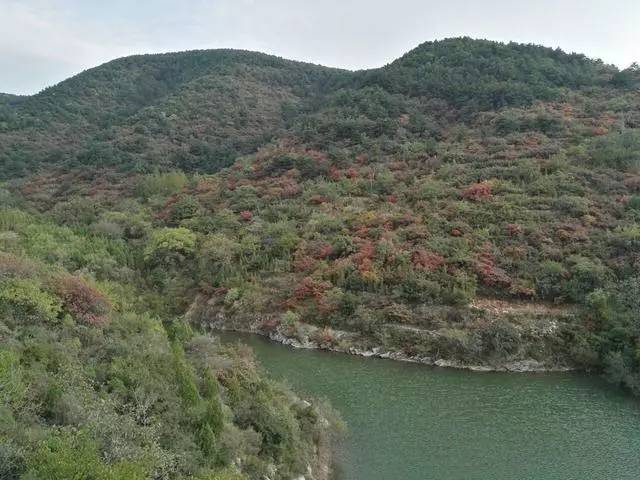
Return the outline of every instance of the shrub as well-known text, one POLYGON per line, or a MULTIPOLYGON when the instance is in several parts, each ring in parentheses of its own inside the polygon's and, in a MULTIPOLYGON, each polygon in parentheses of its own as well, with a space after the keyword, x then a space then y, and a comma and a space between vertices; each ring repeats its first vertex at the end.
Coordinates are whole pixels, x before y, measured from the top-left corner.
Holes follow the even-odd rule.
POLYGON ((517 351, 520 343, 520 334, 517 328, 512 324, 505 320, 495 320, 483 328, 478 331, 484 350, 490 354, 496 354, 501 356, 513 354, 517 351))
POLYGON ((19 363, 19 358, 17 354, 8 350, 0 351, 0 404, 15 407, 21 404, 25 398, 27 392, 27 388, 23 381, 23 374, 22 369, 19 363))
POLYGON ((185 257, 194 253, 196 245, 196 235, 190 229, 182 228, 166 228, 154 231, 151 236, 151 238, 144 251, 145 260, 150 263, 170 263, 176 261, 182 261, 185 257))
POLYGON ((143 480, 148 473, 142 466, 127 462, 112 465, 108 465, 102 461, 97 443, 85 431, 77 434, 64 432, 53 434, 40 443, 38 449, 26 457, 27 471, 25 478, 51 479, 82 479, 105 480, 143 480))
POLYGON ((182 172, 170 172, 166 173, 157 173, 145 176, 141 179, 138 187, 138 191, 140 195, 146 198, 156 195, 169 196, 179 193, 187 184, 187 176, 182 172))
POLYGON ((101 292, 81 278, 73 276, 65 276, 57 279, 56 284, 56 290, 58 294, 63 301, 65 310, 70 314, 78 321, 85 324, 96 326, 106 324, 108 320, 108 315, 111 309, 111 305, 107 297, 101 292))
POLYGON ((197 387, 195 375, 191 366, 186 359, 182 346, 178 343, 174 341, 172 348, 173 359, 178 391, 185 407, 192 408, 196 406, 200 400, 200 396, 197 387))
POLYGON ((283 314, 282 318, 282 322, 285 326, 292 327, 296 325, 300 320, 300 315, 290 310, 288 310, 283 314))
POLYGON ((576 302, 582 302, 590 292, 600 288, 606 287, 612 279, 612 274, 610 270, 596 259, 595 260, 576 255, 569 258, 569 277, 566 282, 565 289, 567 296, 572 300, 576 302))
POLYGON ((416 273, 409 275, 401 282, 397 293, 404 299, 411 302, 432 303, 437 303, 442 302, 442 286, 438 283, 437 279, 432 277, 428 274, 416 272, 416 273))
POLYGON ((42 289, 40 285, 34 281, 30 280, 9 280, 0 283, 0 311, 6 315, 10 315, 17 320, 30 322, 36 320, 53 321, 58 317, 62 310, 62 305, 59 299, 42 289))
POLYGON ((462 198, 469 200, 475 201, 479 201, 488 200, 493 198, 492 189, 492 183, 487 181, 479 183, 470 186, 465 189, 462 194, 462 198))
POLYGON ((541 263, 536 274, 536 287, 538 296, 547 300, 555 300, 560 298, 563 293, 563 283, 569 274, 562 264, 558 262, 549 260, 541 263))
POLYGON ((240 253, 240 245, 222 233, 216 233, 205 237, 201 245, 197 255, 200 274, 203 281, 215 284, 221 282, 226 278, 234 273, 238 271, 238 257, 240 253))
POLYGON ((176 225, 182 221, 194 217, 198 213, 200 206, 197 200, 192 196, 184 196, 171 205, 170 206, 170 218, 169 220, 171 224, 176 225))
POLYGON ((88 198, 81 198, 77 197, 65 202, 59 203, 55 205, 51 212, 52 217, 58 222, 62 224, 75 226, 82 225, 89 225, 97 219, 98 207, 92 199, 88 198))
POLYGON ((27 259, 21 258, 8 253, 0 252, 0 280, 10 278, 20 278, 33 276, 37 272, 37 267, 35 263, 27 259))
POLYGON ((7 441, 3 441, 0 445, 0 479, 5 480, 17 480, 24 477, 22 475, 27 467, 22 453, 18 447, 7 441))
POLYGON ((240 299, 241 295, 241 293, 240 289, 236 288, 230 288, 225 295, 224 300, 224 304, 228 307, 229 307, 233 306, 236 301, 240 299))
POLYGON ((589 152, 591 160, 594 165, 624 170, 634 168, 640 168, 640 130, 627 130, 621 133, 615 133, 595 139, 590 145, 589 152))

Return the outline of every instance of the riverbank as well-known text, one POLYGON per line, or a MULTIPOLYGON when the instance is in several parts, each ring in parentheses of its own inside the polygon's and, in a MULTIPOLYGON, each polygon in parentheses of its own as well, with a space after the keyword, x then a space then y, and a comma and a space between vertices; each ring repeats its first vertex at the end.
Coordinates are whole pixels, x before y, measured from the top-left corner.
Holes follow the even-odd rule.
POLYGON ((428 365, 476 371, 519 372, 559 372, 579 369, 580 343, 576 333, 579 323, 577 313, 565 308, 553 308, 527 303, 484 302, 465 306, 426 306, 410 311, 400 308, 388 308, 386 314, 366 325, 357 324, 352 330, 329 324, 329 319, 317 318, 310 319, 291 311, 278 311, 277 304, 257 310, 242 300, 220 294, 197 296, 186 313, 187 321, 204 329, 253 333, 295 348, 324 350, 366 357, 375 357, 428 365))
POLYGON ((381 346, 375 346, 367 348, 360 348, 354 344, 367 342, 358 335, 351 332, 324 329, 298 321, 293 332, 291 326, 278 325, 274 327, 264 328, 265 321, 257 321, 244 326, 231 324, 223 316, 218 315, 216 319, 206 323, 206 327, 213 331, 226 331, 255 334, 268 338, 272 341, 298 349, 322 350, 365 357, 380 358, 446 368, 452 368, 480 372, 512 372, 516 373, 547 372, 565 372, 577 369, 566 365, 548 365, 534 359, 522 359, 493 364, 467 364, 455 359, 440 358, 418 355, 411 355, 399 350, 388 349, 381 346))

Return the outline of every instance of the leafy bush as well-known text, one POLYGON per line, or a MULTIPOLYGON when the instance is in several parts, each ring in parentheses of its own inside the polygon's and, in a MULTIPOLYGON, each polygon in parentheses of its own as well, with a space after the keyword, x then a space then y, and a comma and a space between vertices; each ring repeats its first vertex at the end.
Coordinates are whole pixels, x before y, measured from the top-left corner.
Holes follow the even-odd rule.
POLYGON ((640 131, 636 130, 627 130, 620 133, 613 133, 607 136, 595 139, 591 144, 589 150, 591 160, 595 165, 624 170, 636 168, 640 168, 640 131))
POLYGON ((196 246, 196 235, 188 229, 182 228, 166 228, 154 231, 144 251, 145 260, 151 264, 169 264, 182 261, 185 257, 194 253, 196 246))
POLYGON ((64 276, 55 280, 55 287, 59 297, 63 300, 64 309, 79 322, 95 326, 104 325, 108 320, 108 315, 111 309, 111 305, 107 297, 101 292, 81 278, 73 276, 64 276))
POLYGON ((51 322, 57 319, 62 310, 62 301, 45 290, 35 281, 31 280, 22 280, 14 279, 0 282, 0 310, 4 315, 13 317, 16 322, 29 322, 40 321, 51 322))

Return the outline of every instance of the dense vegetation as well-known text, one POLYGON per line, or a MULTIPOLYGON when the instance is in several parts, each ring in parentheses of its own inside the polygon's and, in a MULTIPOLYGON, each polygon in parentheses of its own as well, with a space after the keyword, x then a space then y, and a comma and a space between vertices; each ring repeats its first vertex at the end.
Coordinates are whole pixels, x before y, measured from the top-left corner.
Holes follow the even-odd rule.
POLYGON ((0 394, 3 398, 0 426, 2 478, 218 478, 233 470, 255 479, 276 471, 280 479, 303 473, 325 447, 327 433, 318 410, 262 376, 246 353, 226 349, 197 332, 208 324, 269 332, 338 349, 381 347, 408 355, 497 367, 512 362, 532 361, 543 368, 574 367, 604 371, 611 380, 640 394, 640 71, 635 65, 622 71, 589 58, 535 46, 456 39, 424 44, 388 66, 364 72, 339 71, 253 53, 222 50, 130 57, 99 66, 31 97, 0 96, 0 173, 7 181, 0 193, 0 394))
POLYGON ((0 479, 77 479, 195 478, 199 479, 288 478, 321 468, 319 454, 327 455, 329 430, 323 422, 323 407, 303 401, 281 386, 265 378, 257 368, 249 352, 223 347, 208 336, 195 334, 185 322, 169 315, 162 299, 149 290, 141 290, 136 265, 142 250, 117 239, 51 223, 17 208, 4 206, 0 211, 0 347, 0 479))

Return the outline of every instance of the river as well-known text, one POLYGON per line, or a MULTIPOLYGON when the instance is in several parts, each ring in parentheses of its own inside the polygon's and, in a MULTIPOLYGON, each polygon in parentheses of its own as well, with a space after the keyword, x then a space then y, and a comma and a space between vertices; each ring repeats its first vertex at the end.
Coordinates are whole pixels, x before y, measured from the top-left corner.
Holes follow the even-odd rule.
POLYGON ((595 377, 572 373, 527 374, 471 372, 327 352, 293 349, 254 335, 222 333, 222 340, 226 342, 242 341, 253 348, 258 359, 271 375, 287 383, 300 393, 328 399, 339 412, 349 428, 336 453, 339 480, 640 480, 640 403, 595 377))

